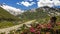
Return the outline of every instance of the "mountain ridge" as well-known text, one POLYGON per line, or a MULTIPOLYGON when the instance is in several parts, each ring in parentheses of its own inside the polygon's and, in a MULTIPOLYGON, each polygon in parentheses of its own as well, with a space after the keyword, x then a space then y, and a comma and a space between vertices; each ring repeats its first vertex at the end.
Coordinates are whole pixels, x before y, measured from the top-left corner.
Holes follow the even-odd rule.
POLYGON ((4 20, 9 21, 18 21, 19 19, 19 18, 11 14, 2 8, 0 6, 0 21, 4 20))
POLYGON ((0 4, 0 8, 1 7, 7 11, 11 14, 15 16, 24 12, 24 10, 18 9, 14 7, 2 4, 1 6, 0 4))

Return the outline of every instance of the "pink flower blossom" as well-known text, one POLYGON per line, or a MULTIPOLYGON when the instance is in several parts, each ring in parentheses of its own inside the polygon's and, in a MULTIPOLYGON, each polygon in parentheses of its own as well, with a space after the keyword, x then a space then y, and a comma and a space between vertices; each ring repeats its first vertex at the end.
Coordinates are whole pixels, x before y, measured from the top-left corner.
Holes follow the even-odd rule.
POLYGON ((47 28, 51 28, 53 27, 49 24, 48 23, 47 28))
POLYGON ((32 27, 30 27, 30 32, 35 32, 35 29, 32 27))

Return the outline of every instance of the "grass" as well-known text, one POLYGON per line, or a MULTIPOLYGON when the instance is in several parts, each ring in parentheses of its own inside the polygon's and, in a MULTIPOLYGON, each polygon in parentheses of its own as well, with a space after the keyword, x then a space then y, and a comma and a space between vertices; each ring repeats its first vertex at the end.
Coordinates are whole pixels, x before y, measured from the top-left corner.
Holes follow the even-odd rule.
POLYGON ((18 24, 17 22, 15 25, 15 23, 7 21, 2 21, 4 22, 0 22, 0 29, 10 27, 18 24))
POLYGON ((0 28, 4 28, 13 26, 19 24, 17 22, 21 20, 17 17, 11 14, 2 8, 0 6, 0 28), (13 22, 14 22, 14 23, 13 24, 13 22))
POLYGON ((19 18, 11 14, 2 8, 0 6, 0 21, 3 20, 12 21, 16 21, 21 20, 19 18))
POLYGON ((55 26, 54 29, 60 29, 60 26, 55 26))

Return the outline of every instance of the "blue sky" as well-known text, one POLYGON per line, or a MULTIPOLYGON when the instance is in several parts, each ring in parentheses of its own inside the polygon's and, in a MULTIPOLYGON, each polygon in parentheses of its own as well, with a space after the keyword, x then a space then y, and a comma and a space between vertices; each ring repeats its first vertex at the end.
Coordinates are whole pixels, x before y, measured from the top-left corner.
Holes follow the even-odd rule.
MULTIPOLYGON (((24 1, 26 1, 28 0, 0 0, 0 3, 5 3, 7 5, 18 8, 26 10, 26 9, 37 8, 37 4, 35 4, 31 6, 27 7, 23 5, 20 5, 16 4, 16 3, 24 1)), ((28 2, 32 3, 30 2, 36 2, 34 3, 38 2, 34 0, 32 1, 28 1, 28 2)))
MULTIPOLYGON (((25 10, 28 9, 26 10, 36 8, 40 7, 40 4, 42 6, 40 3, 38 6, 38 2, 41 0, 0 0, 0 3, 5 3, 7 5, 17 8, 25 10), (24 5, 24 3, 25 3, 25 4, 24 5)), ((57 5, 59 8, 60 6, 60 5, 54 4, 57 5)), ((50 6, 49 4, 48 6, 50 6)), ((55 2, 55 1, 54 0, 54 2, 55 2)), ((57 0, 57 2, 58 2, 58 1, 57 0)), ((59 1, 59 3, 60 3, 60 2, 59 1)), ((45 2, 45 4, 46 4, 46 3, 45 2)), ((52 6, 52 5, 51 4, 51 6, 52 6)))

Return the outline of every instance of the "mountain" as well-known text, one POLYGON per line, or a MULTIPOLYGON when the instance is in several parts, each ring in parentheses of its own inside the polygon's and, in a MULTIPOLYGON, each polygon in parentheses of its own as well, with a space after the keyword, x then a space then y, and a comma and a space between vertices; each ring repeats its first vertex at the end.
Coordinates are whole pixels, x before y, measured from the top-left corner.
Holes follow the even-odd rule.
POLYGON ((0 7, 0 21, 4 21, 2 20, 9 21, 18 21, 19 19, 19 18, 11 14, 4 9, 0 7))
POLYGON ((14 7, 2 4, 1 7, 6 10, 11 14, 15 16, 24 12, 25 11, 14 7))
MULTIPOLYGON (((59 8, 56 8, 46 6, 42 7, 35 9, 28 10, 25 12, 17 16, 19 17, 23 20, 25 21, 26 19, 26 21, 29 20, 37 19, 37 21, 44 22, 48 22, 48 20, 49 20, 51 16, 59 16, 60 18, 60 11, 59 8)), ((58 21, 60 21, 60 19, 59 17, 58 21)))
POLYGON ((50 16, 54 16, 52 15, 59 16, 60 14, 60 8, 56 8, 45 6, 43 7, 37 8, 36 10, 38 11, 43 10, 43 12, 45 12, 50 16))

